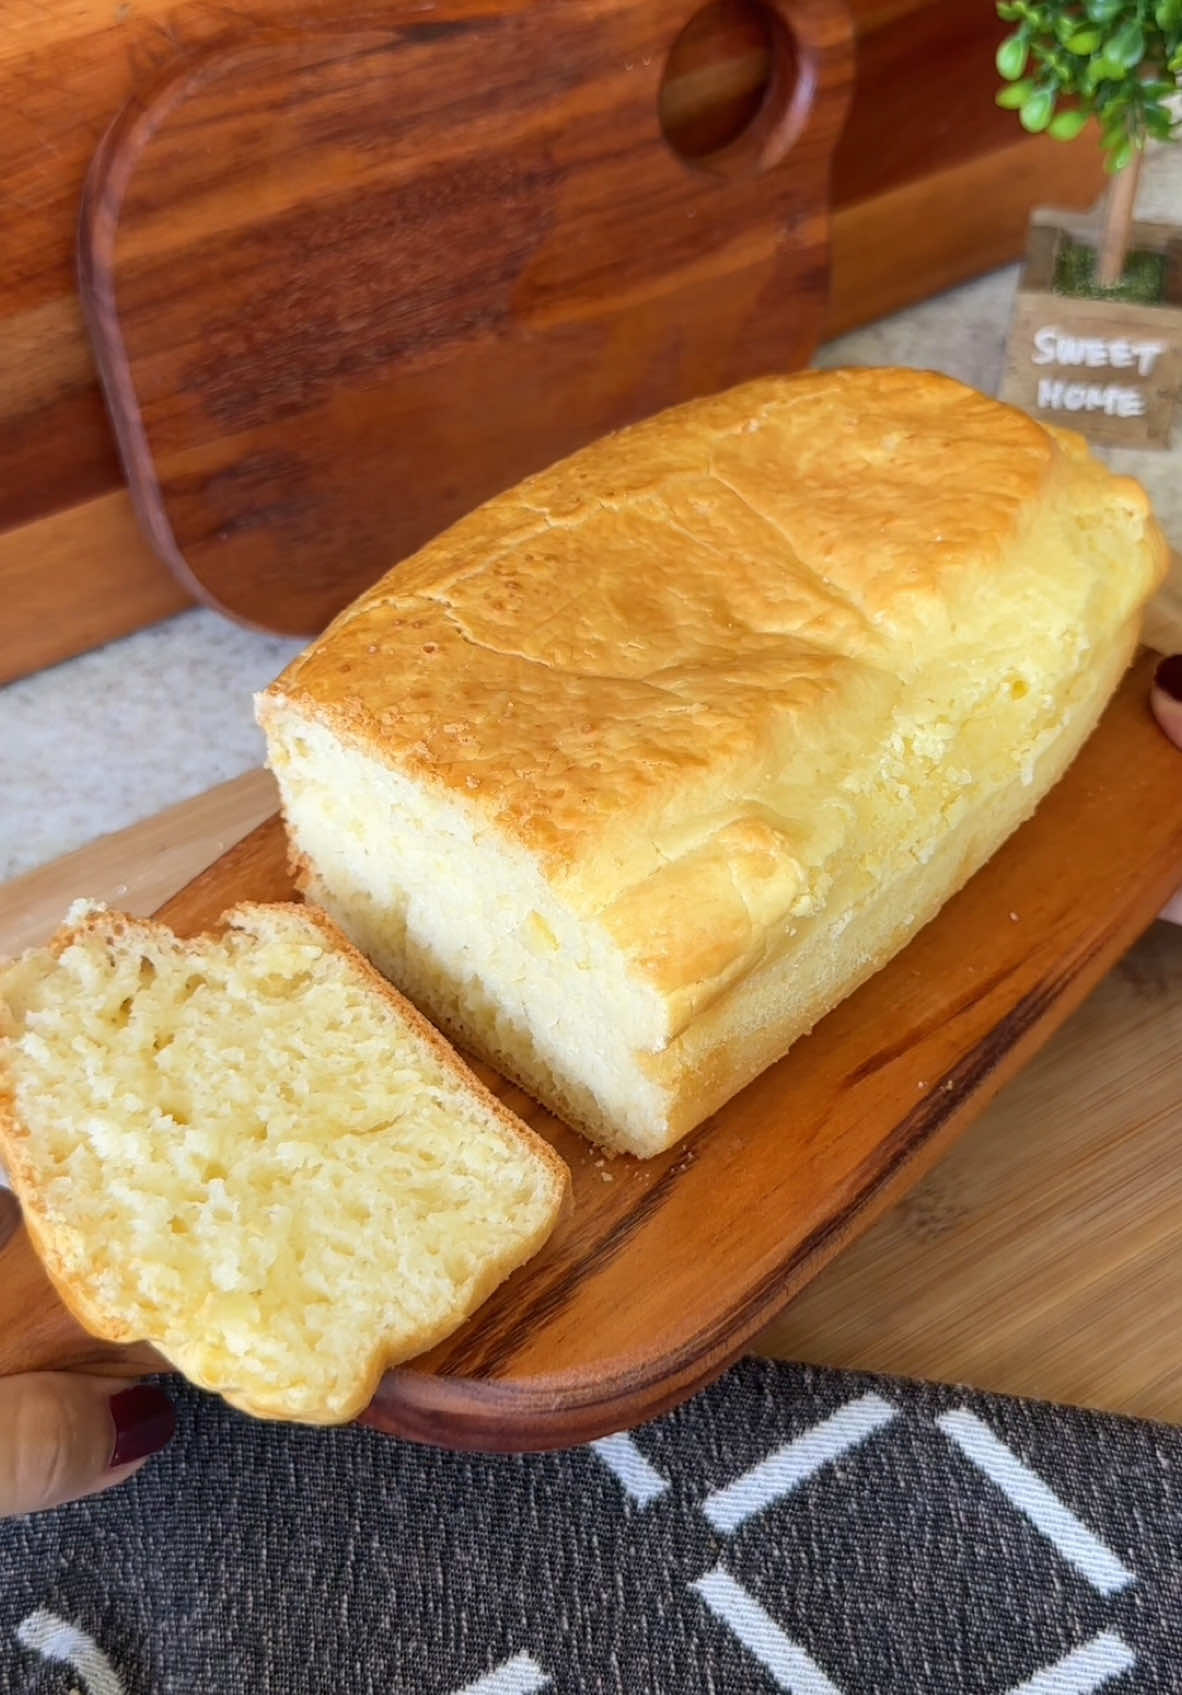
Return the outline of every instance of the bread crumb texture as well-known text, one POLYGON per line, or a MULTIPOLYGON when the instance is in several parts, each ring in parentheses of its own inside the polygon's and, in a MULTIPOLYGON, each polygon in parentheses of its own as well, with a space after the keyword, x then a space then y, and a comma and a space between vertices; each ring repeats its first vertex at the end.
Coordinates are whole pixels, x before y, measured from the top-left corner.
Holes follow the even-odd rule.
POLYGON ((903 943, 1034 807, 1088 733, 1128 658, 1141 610, 1165 571, 1166 547, 1139 486, 1109 473, 1080 442, 939 375, 869 369, 764 380, 674 410, 605 439, 483 506, 396 569, 342 614, 258 704, 302 882, 383 969, 443 1026, 603 1142, 651 1154, 712 1111, 903 943))
POLYGON ((568 1178, 554 1152, 489 1095, 439 1037, 319 915, 297 906, 243 906, 226 915, 220 932, 183 942, 167 929, 82 903, 50 947, 29 954, 0 973, 0 1141, 35 1244, 60 1292, 91 1332, 114 1341, 148 1340, 192 1380, 260 1416, 336 1423, 363 1410, 384 1367, 429 1348, 464 1320, 502 1279, 541 1245, 556 1221, 568 1178))

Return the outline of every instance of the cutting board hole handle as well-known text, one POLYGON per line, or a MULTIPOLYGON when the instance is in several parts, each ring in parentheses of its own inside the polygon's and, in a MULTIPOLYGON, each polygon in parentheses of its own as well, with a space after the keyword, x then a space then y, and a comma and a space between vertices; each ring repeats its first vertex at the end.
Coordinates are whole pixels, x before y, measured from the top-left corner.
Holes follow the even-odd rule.
POLYGON ((658 114, 664 139, 678 158, 689 167, 724 176, 748 175, 778 165, 804 130, 812 105, 815 81, 809 47, 798 39, 791 0, 710 0, 686 22, 669 51, 658 94, 658 114))

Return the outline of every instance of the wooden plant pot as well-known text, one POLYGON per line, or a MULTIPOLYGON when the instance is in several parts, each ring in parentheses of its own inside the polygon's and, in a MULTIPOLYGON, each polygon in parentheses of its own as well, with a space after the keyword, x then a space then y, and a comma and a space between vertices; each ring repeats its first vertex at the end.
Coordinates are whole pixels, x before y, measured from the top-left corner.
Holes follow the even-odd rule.
POLYGON ((1033 214, 1007 347, 999 397, 1046 423, 1070 427, 1096 443, 1140 450, 1168 448, 1182 375, 1182 227, 1147 222, 1134 224, 1130 251, 1161 254, 1166 262, 1162 302, 1155 304, 1134 304, 1112 299, 1078 297, 1054 291, 1053 284, 1061 254, 1068 241, 1094 247, 1098 237, 1098 218, 1040 209, 1033 214))

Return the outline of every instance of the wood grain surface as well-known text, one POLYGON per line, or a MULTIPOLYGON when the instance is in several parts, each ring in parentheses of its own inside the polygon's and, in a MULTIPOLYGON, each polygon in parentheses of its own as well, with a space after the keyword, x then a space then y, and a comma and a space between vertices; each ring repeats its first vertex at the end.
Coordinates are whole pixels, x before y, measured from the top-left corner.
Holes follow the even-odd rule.
MULTIPOLYGON (((831 287, 824 334, 835 336, 1007 262, 1021 252, 1030 208, 1038 199, 1065 206, 1085 204, 1099 166, 1084 142, 1068 148, 1038 136, 913 180, 902 187, 837 210, 831 221, 831 287)), ((122 486, 0 532, 0 599, 6 610, 0 625, 0 685, 152 623, 191 604, 191 598, 160 561, 134 517, 129 494, 122 486)), ((44 493, 47 484, 37 471, 28 487, 44 493)), ((42 436, 42 451, 52 459, 57 444, 42 436)), ((12 394, 0 392, 0 410, 12 394)))
POLYGON ((1024 138, 991 152, 945 167, 934 166, 931 173, 837 211, 832 219, 830 299, 824 334, 832 338, 916 303, 915 278, 923 276, 927 294, 932 296, 1013 261, 1023 250, 1031 207, 1041 200, 1069 208, 1089 204, 1103 177, 1099 153, 1087 134, 1068 148, 1044 136, 1024 138), (899 265, 900 250, 906 253, 909 267, 899 265))
POLYGON ((0 959, 13 957, 25 949, 43 944, 60 923, 71 901, 84 895, 136 916, 148 916, 275 811, 279 802, 275 783, 269 772, 261 769, 249 772, 0 885, 0 959))
POLYGON ((1182 1351, 1177 1344, 1182 1300, 1182 1088, 1182 928, 1161 924, 1140 940, 1034 1062, 1019 1075, 943 1161, 868 1233, 834 1260, 759 1338, 758 1350, 773 1357, 944 1381, 1182 1424, 1182 1351))
POLYGON ((127 109, 105 139, 88 178, 78 238, 82 297, 134 502, 153 545, 187 590, 252 626, 310 636, 386 569, 486 498, 614 427, 768 370, 806 365, 825 320, 830 166, 853 86, 853 27, 842 0, 775 0, 768 32, 771 77, 747 130, 720 151, 678 159, 659 124, 663 72, 685 17, 684 0, 558 0, 487 18, 454 17, 443 2, 426 18, 386 32, 265 36, 186 61, 127 109))
MULTIPOLYGON (((1168 1345, 1182 1301, 1182 1164, 1177 1157, 1182 1040, 1182 929, 1155 924, 1042 1050, 1000 1093, 957 1146, 869 1230, 829 1264, 750 1345, 753 1352, 817 1364, 963 1382, 977 1387, 1182 1424, 1182 1352, 1168 1345)), ((140 915, 153 911, 273 810, 276 792, 269 774, 256 770, 0 887, 0 957, 46 941, 72 899, 86 893, 140 915)), ((1168 584, 1154 615, 1162 652, 1182 647, 1182 590, 1168 584)), ((61 1351, 62 1314, 34 1261, 22 1265, 56 1338, 42 1345, 61 1351)), ((0 1247, 16 1229, 16 1206, 0 1191, 0 1247)), ((78 1329, 71 1336, 82 1358, 94 1344, 78 1329)), ((118 1358, 103 1369, 131 1370, 131 1362, 118 1358)))
MULTIPOLYGON (((101 137, 127 100, 156 83, 182 57, 242 40, 291 20, 287 0, 241 0, 231 8, 200 0, 141 0, 123 7, 108 0, 7 0, 0 42, 0 201, 5 237, 0 256, 0 467, 0 530, 82 504, 120 485, 114 442, 107 428, 77 305, 74 272, 75 227, 85 176, 101 137)), ((993 52, 1002 30, 989 0, 848 0, 857 33, 856 81, 849 122, 835 161, 833 207, 852 206, 941 170, 1014 147, 1017 134, 1012 115, 995 108, 993 52)), ((707 113, 758 85, 764 69, 751 58, 750 0, 726 0, 717 6, 711 74, 695 69, 696 88, 672 94, 674 105, 707 113)), ((1087 144, 1065 148, 1036 137, 1027 152, 1064 192, 1036 186, 1031 202, 1087 206, 1102 180, 1087 144)), ((993 207, 980 198, 963 206, 947 237, 948 251, 961 253, 964 277, 980 271, 975 241, 992 237, 993 207)), ((307 28, 340 28, 343 20, 375 15, 371 5, 342 6, 341 0, 307 0, 298 13, 307 28)), ((907 252, 918 225, 896 228, 892 243, 900 278, 911 272, 912 300, 932 291, 907 252)), ((453 0, 453 14, 475 16, 523 9, 529 0, 453 0)), ((407 2, 398 11, 410 20, 431 9, 407 2)), ((695 15, 695 0, 685 0, 683 21, 695 15)))
MULTIPOLYGON (((280 0, 243 0, 230 9, 199 0, 142 0, 117 7, 105 0, 8 0, 0 42, 0 371, 0 600, 0 680, 18 676, 158 619, 185 604, 185 596, 134 527, 78 306, 73 275, 73 241, 84 175, 106 126, 134 91, 148 87, 183 56, 245 37, 291 16, 280 0)), ((1086 138, 1066 148, 1044 137, 1020 138, 1011 116, 994 108, 992 55, 999 29, 990 0, 849 0, 857 33, 856 80, 850 118, 835 160, 833 298, 826 334, 837 333, 1015 258, 1022 249, 1027 212, 1037 203, 1085 208, 1102 181, 1097 151, 1086 138)), ((664 99, 680 141, 724 134, 752 105, 767 69, 751 0, 713 0, 697 33, 696 53, 672 68, 664 99)), ((310 27, 339 26, 346 15, 339 0, 310 0, 299 12, 310 27)), ((504 8, 475 0, 469 14, 504 8)))
MULTIPOLYGON (((504 1084, 496 1087, 556 1144, 573 1167, 576 1206, 545 1250, 502 1288, 469 1325, 428 1357, 387 1377, 367 1419, 380 1429, 458 1447, 531 1448, 586 1440, 656 1414, 722 1370, 825 1262, 911 1186, 1122 954, 1182 876, 1182 801, 1174 751, 1148 717, 1149 660, 1133 670, 1096 735, 1036 816, 902 956, 829 1017, 808 1040, 681 1146, 653 1162, 607 1161, 504 1084), (1131 818, 1138 820, 1135 857, 1129 849, 1131 818)), ((36 1284, 27 1242, 19 1231, 0 1256, 0 1371, 76 1357, 86 1341, 36 1284), (20 1313, 6 1300, 21 1278, 20 1313)), ((276 898, 289 892, 278 826, 268 822, 169 903, 165 913, 182 930, 201 926, 235 898, 276 898)))
POLYGON ((43 669, 170 616, 192 604, 192 597, 156 557, 138 524, 127 491, 120 489, 90 502, 0 534, 0 685, 43 669))

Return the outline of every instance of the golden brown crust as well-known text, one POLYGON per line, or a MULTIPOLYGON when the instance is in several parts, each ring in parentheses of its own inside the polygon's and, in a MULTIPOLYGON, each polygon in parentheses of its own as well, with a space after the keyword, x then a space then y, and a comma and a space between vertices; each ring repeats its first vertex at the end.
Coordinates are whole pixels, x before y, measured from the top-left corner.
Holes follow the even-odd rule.
MULTIPOLYGON (((1076 434, 1044 426, 945 377, 911 371, 844 371, 762 380, 664 414, 598 443, 492 501, 428 545, 345 611, 260 699, 303 887, 344 919, 439 1025, 599 1140, 651 1154, 717 1107, 906 939, 1020 819, 1077 744, 1078 701, 1116 683, 1111 659, 1165 573, 1168 551, 1140 487, 1107 471, 1076 434), (522 1002, 518 980, 489 949, 487 993, 506 992, 514 1011, 489 1021, 448 974, 476 951, 449 934, 426 963, 384 934, 383 900, 346 852, 329 853, 332 742, 370 762, 374 789, 456 847, 455 872, 475 842, 469 874, 504 890, 516 926, 528 926, 532 902, 563 921, 564 948, 588 948, 590 996, 616 1066, 606 1081, 549 1005, 522 1002), (644 1024, 632 1052, 610 1013, 623 985, 644 1024), (356 887, 377 909, 350 907, 356 887)), ((370 789, 356 760, 338 801, 354 816, 370 789)), ((412 855, 402 896, 419 899, 412 855)))
POLYGON ((939 650, 953 624, 972 625, 995 576, 999 597, 1017 602, 1032 570, 1021 545, 1033 517, 1090 514, 1129 539, 1115 606, 1100 592, 1079 610, 1082 637, 1099 645, 1147 598, 1166 567, 1166 548, 1140 488, 1101 467, 1081 442, 941 376, 911 371, 843 371, 759 381, 661 415, 599 442, 491 501, 399 566, 338 618, 260 699, 261 723, 288 706, 462 811, 480 832, 536 865, 565 906, 613 936, 638 974, 667 1002, 672 1036, 762 961, 767 936, 784 933, 810 903, 807 870, 818 861, 819 816, 909 685, 906 667, 939 650))
POLYGON ((816 704, 854 673, 869 691, 891 627, 920 628, 927 613, 944 605, 960 574, 1000 557, 1033 504, 1059 479, 1077 499, 1123 500, 1150 520, 1144 493, 1024 415, 946 378, 919 372, 853 371, 761 380, 672 410, 601 441, 491 501, 438 537, 363 595, 265 693, 261 707, 285 698, 417 780, 440 787, 537 856, 557 881, 575 867, 579 894, 600 851, 628 836, 630 825, 674 799, 680 829, 696 775, 717 786, 730 757, 749 775, 762 728, 788 711, 811 743, 816 704), (710 675, 719 643, 728 662, 710 675), (808 489, 802 503, 784 476, 808 489))
MULTIPOLYGON (((1068 769, 1098 721, 1137 650, 1138 624, 1134 619, 1106 643, 1083 678, 1061 733, 1040 758, 1034 780, 1027 786, 1016 777, 985 811, 969 814, 960 827, 949 831, 928 863, 915 869, 907 885, 886 889, 869 912, 835 938, 824 936, 825 969, 822 990, 810 1001, 800 1036, 893 958, 1035 810, 1037 804, 1068 769), (838 994, 823 986, 834 981, 841 986, 838 994)), ((796 954, 789 970, 782 961, 736 985, 731 998, 716 1005, 676 1043, 649 1063, 671 1094, 670 1141, 682 1135, 782 1057, 786 1050, 782 1006, 799 1000, 801 980, 812 962, 796 954)))

